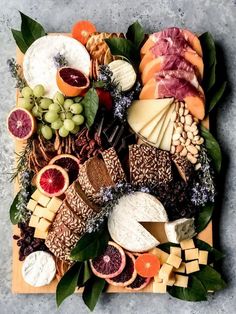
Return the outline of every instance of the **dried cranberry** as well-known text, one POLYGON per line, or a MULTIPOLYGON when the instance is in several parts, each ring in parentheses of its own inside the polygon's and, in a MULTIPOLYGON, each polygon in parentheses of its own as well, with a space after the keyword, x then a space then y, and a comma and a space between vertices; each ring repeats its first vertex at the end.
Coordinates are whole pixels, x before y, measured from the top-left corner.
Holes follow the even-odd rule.
POLYGON ((21 237, 17 235, 13 235, 13 239, 15 240, 19 240, 20 238, 21 237))
POLYGON ((24 241, 20 239, 20 240, 17 241, 17 246, 21 246, 23 242, 24 241))

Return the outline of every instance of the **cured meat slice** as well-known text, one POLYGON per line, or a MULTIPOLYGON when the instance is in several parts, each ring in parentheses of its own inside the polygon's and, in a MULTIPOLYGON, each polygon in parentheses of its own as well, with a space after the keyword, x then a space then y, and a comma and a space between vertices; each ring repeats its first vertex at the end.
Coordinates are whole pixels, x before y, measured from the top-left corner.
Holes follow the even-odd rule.
POLYGON ((190 112, 197 118, 201 120, 205 117, 205 100, 204 95, 200 92, 190 83, 184 79, 169 77, 171 78, 157 78, 150 79, 148 82, 142 89, 140 95, 140 99, 155 99, 169 97, 173 97, 180 101, 184 101, 187 105, 190 112))

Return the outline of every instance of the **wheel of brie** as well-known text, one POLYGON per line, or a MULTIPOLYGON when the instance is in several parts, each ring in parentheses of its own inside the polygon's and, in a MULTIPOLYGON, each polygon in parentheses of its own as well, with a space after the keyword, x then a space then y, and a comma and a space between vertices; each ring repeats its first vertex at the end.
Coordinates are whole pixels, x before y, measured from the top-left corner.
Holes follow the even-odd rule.
POLYGON ((63 35, 47 35, 36 40, 29 48, 24 56, 23 67, 23 71, 25 79, 30 87, 32 88, 38 84, 42 84, 45 89, 45 96, 51 98, 53 97, 55 93, 59 90, 56 83, 56 78, 57 68, 53 58, 59 54, 60 54, 64 57, 70 67, 74 68, 79 70, 88 76, 90 68, 90 56, 86 49, 81 43, 74 39, 63 35))
POLYGON ((54 279, 56 272, 56 267, 54 259, 52 255, 46 252, 42 251, 36 251, 27 256, 24 262, 22 269, 22 275, 25 282, 34 287, 39 287, 44 286, 50 284, 53 279, 54 279))

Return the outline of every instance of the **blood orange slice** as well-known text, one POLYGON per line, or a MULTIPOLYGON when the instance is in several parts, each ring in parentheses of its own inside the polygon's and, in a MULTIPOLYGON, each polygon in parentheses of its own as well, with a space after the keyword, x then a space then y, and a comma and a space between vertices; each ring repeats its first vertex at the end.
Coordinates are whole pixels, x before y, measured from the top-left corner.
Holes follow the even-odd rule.
POLYGON ((36 179, 36 185, 40 192, 50 197, 63 195, 62 194, 65 192, 69 185, 69 177, 67 173, 62 167, 55 165, 47 165, 38 172, 36 179))
POLYGON ((158 272, 160 268, 160 262, 158 258, 153 254, 149 253, 146 253, 139 255, 135 262, 135 267, 138 274, 143 277, 146 278, 154 277, 158 272))
POLYGON ((85 74, 78 70, 70 67, 63 67, 63 68, 58 69, 56 78, 58 87, 62 93, 66 96, 71 97, 73 97, 84 94, 88 88, 90 83, 88 78, 85 74))
POLYGON ((34 132, 36 128, 36 123, 35 119, 30 112, 23 108, 15 108, 9 113, 8 117, 7 122, 8 129, 11 135, 18 140, 22 141, 27 139, 31 137, 34 132))
POLYGON ((59 166, 66 170, 69 176, 69 178, 70 184, 77 179, 77 178, 79 174, 79 160, 75 156, 68 154, 63 154, 56 156, 48 163, 51 164, 57 165, 59 166))

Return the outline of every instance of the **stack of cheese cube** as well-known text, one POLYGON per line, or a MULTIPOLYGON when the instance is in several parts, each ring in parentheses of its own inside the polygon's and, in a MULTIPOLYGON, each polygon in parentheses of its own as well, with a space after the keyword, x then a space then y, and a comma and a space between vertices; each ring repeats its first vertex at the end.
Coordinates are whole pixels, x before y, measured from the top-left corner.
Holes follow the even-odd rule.
POLYGON ((188 275, 192 273, 196 272, 200 270, 199 265, 207 265, 208 255, 207 251, 200 250, 196 248, 193 240, 191 239, 180 242, 180 247, 170 247, 170 254, 163 251, 158 248, 154 248, 151 252, 155 255, 160 259, 161 267, 158 274, 154 277, 153 288, 153 292, 160 293, 166 293, 167 289, 167 286, 175 286, 184 288, 188 288, 188 275), (185 262, 182 259, 182 254, 183 254, 185 262))
POLYGON ((46 239, 48 230, 56 214, 62 203, 63 202, 59 198, 55 197, 50 198, 50 197, 44 195, 37 189, 31 196, 31 198, 28 203, 27 208, 27 209, 31 211, 32 213, 29 223, 29 226, 35 228, 34 237, 37 238, 46 239))

